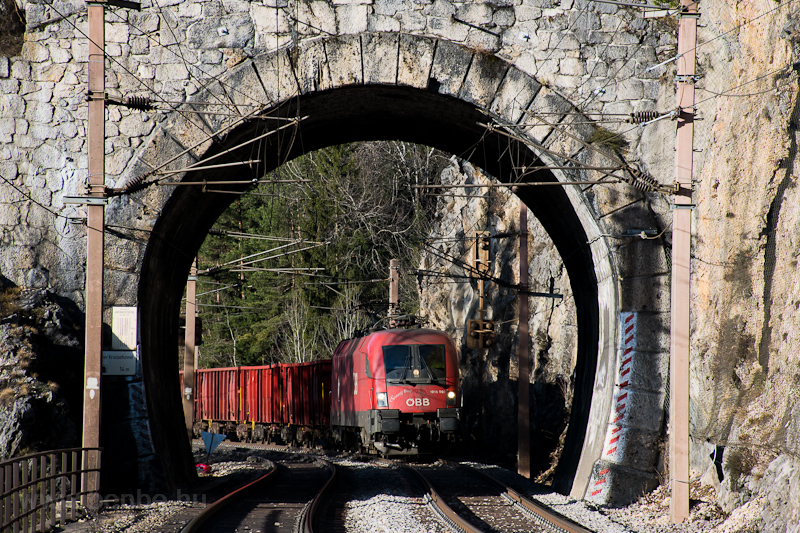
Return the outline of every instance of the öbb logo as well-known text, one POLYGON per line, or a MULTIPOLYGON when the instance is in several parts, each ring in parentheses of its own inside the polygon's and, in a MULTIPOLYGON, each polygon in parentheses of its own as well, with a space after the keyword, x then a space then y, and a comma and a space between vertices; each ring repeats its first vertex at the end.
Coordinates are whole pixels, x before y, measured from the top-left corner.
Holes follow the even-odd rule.
POLYGON ((415 407, 429 406, 430 402, 429 398, 408 398, 406 401, 407 406, 412 407, 417 406, 415 407))

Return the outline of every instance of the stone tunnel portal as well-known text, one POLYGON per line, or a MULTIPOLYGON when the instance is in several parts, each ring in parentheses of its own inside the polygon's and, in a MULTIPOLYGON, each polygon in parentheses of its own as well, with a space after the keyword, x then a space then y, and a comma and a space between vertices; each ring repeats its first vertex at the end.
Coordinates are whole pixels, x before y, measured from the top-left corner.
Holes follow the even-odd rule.
MULTIPOLYGON (((216 139, 204 156, 221 153, 284 123, 263 117, 307 117, 295 127, 287 128, 265 139, 254 158, 252 145, 221 155, 216 163, 259 158, 263 162, 251 168, 238 166, 185 174, 184 181, 257 179, 284 162, 302 154, 331 145, 357 141, 400 140, 431 146, 466 159, 495 178, 507 182, 515 178, 515 167, 542 165, 538 155, 526 144, 480 125, 489 121, 487 115, 475 105, 431 90, 400 86, 362 85, 335 89, 294 97, 216 139)), ((169 485, 182 486, 195 477, 175 375, 178 369, 175 349, 182 292, 190 265, 211 226, 236 196, 202 191, 200 187, 178 187, 168 199, 154 227, 144 255, 138 291, 143 370, 155 451, 161 458, 169 485)), ((564 452, 556 473, 557 489, 569 493, 576 478, 586 435, 599 350, 614 343, 613 339, 600 339, 610 319, 601 302, 597 272, 606 268, 597 266, 587 239, 586 218, 576 210, 575 201, 562 186, 520 189, 519 195, 544 226, 563 259, 572 283, 578 319, 578 353, 573 408, 564 452)), ((527 181, 556 181, 556 177, 548 170, 526 177, 527 181)), ((244 190, 247 186, 235 185, 221 187, 230 190, 244 190)))

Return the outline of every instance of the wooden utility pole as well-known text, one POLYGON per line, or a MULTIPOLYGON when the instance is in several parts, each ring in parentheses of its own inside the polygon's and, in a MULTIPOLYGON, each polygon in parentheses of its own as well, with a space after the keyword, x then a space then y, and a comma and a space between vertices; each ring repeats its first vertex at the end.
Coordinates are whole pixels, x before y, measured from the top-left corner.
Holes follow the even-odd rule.
POLYGON ((673 523, 683 522, 689 515, 689 428, 690 310, 690 277, 693 155, 694 81, 696 57, 697 5, 694 0, 681 0, 680 24, 678 38, 677 83, 677 95, 678 119, 676 137, 675 166, 675 177, 677 192, 674 199, 672 244, 670 392, 669 469, 671 494, 670 505, 670 516, 673 523))
POLYGON ((196 298, 197 272, 197 258, 192 264, 187 282, 185 320, 183 379, 183 407, 187 432, 190 442, 193 437, 194 386, 195 376, 196 328, 197 305, 196 298))
MULTIPOLYGON (((86 317, 85 330, 84 397, 82 447, 87 448, 98 448, 100 444, 101 383, 102 363, 103 282, 104 272, 104 203, 87 205, 86 317)), ((105 106, 104 3, 88 3, 89 44, 88 69, 88 180, 90 197, 105 198, 104 143, 105 139, 104 116, 105 106)), ((97 453, 89 455, 89 465, 84 465, 83 470, 96 470, 84 473, 83 480, 84 504, 93 511, 99 507, 99 462, 97 453)))
POLYGON ((519 221, 519 255, 520 281, 518 295, 519 308, 518 345, 518 363, 519 367, 518 388, 518 474, 530 479, 530 442, 529 369, 529 338, 528 265, 527 212, 527 206, 520 199, 519 204, 520 214, 519 221))

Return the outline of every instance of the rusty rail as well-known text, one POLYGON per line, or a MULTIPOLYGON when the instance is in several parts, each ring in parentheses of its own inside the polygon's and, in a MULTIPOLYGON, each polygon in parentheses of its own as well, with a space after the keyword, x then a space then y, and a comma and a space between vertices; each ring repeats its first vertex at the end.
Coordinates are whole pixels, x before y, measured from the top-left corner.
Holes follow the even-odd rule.
POLYGON ((3 486, 0 496, 0 531, 13 533, 44 532, 54 527, 57 523, 61 524, 78 519, 79 500, 85 504, 89 496, 97 495, 96 490, 86 490, 84 481, 89 473, 99 476, 99 467, 88 466, 100 464, 101 448, 71 448, 41 452, 13 458, 0 463, 0 470, 3 486))

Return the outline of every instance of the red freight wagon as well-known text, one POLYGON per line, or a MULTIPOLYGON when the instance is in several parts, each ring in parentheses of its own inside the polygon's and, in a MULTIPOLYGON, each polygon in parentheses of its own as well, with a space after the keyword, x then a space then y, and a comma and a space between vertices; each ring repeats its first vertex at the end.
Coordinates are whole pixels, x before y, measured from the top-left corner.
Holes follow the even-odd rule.
POLYGON ((242 388, 241 395, 244 401, 241 422, 253 421, 267 423, 280 422, 281 400, 280 365, 269 365, 267 366, 245 367, 240 368, 241 375, 240 379, 242 388))
POLYGON ((234 421, 239 419, 240 406, 239 395, 239 369, 235 367, 227 368, 206 369, 196 372, 195 403, 195 420, 213 420, 234 421))
POLYGON ((196 377, 194 434, 198 436, 203 429, 215 432, 235 433, 240 440, 265 442, 272 438, 290 442, 306 442, 313 441, 327 433, 330 409, 331 360, 323 360, 298 364, 279 364, 260 366, 196 370, 196 377))
POLYGON ((286 401, 286 406, 283 423, 311 426, 328 426, 330 409, 330 390, 331 360, 322 360, 313 362, 297 364, 280 364, 284 373, 283 382, 285 389, 284 397, 286 401))

